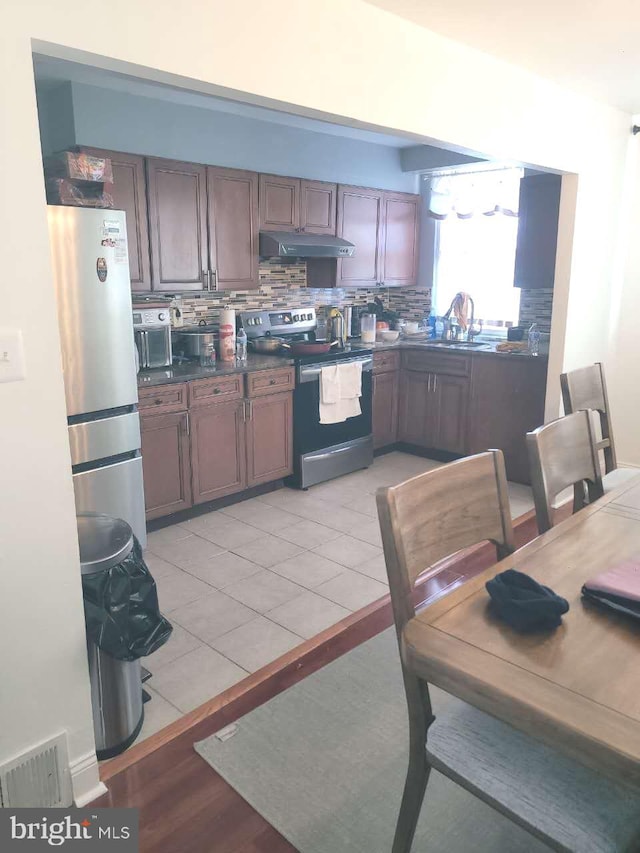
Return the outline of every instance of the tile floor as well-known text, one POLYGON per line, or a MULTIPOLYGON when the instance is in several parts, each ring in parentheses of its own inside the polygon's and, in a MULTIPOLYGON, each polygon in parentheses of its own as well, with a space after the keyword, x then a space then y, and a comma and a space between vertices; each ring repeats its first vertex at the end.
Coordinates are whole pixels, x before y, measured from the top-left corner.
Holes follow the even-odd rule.
MULTIPOLYGON (((394 451, 376 459, 372 467, 314 487, 305 492, 284 488, 149 534, 145 559, 157 582, 160 606, 175 628, 171 638, 163 648, 142 662, 154 673, 147 686, 154 699, 145 706, 145 723, 139 739, 147 737, 294 647, 384 595, 387 585, 374 497, 377 487, 394 484, 441 463, 394 451)), ((515 518, 533 507, 530 488, 510 483, 512 513, 515 518)))

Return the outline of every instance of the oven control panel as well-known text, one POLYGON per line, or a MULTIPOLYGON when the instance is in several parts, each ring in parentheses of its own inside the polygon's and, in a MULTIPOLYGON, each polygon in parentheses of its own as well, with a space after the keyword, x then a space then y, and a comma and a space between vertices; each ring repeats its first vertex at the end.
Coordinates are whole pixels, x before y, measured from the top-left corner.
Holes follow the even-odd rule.
POLYGON ((269 310, 240 312, 239 317, 240 324, 245 330, 248 338, 252 338, 273 335, 302 333, 311 331, 316 328, 316 313, 314 307, 305 307, 294 309, 273 309, 269 310))

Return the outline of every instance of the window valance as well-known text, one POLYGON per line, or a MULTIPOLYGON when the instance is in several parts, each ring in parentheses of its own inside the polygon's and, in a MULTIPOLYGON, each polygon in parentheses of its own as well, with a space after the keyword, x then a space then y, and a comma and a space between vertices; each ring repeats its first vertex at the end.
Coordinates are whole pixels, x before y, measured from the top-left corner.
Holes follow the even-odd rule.
POLYGON ((500 213, 509 216, 518 216, 519 186, 523 171, 520 167, 496 170, 444 175, 431 177, 431 188, 429 206, 429 215, 436 219, 444 219, 453 214, 462 220, 477 215, 491 216, 500 213))

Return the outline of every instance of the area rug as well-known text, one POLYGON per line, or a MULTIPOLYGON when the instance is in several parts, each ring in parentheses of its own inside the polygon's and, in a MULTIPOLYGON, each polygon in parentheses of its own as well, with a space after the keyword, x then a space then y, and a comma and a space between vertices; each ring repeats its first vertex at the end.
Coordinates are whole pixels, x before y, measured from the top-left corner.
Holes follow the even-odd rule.
MULTIPOLYGON (((316 672, 240 719, 235 725, 194 745, 197 752, 257 811, 302 853, 390 853, 407 763, 407 714, 395 636, 391 628, 316 672)), ((443 776, 432 772, 412 851, 432 853, 545 853, 549 848, 443 776)), ((451 699, 440 690, 431 689, 436 716, 451 699)))

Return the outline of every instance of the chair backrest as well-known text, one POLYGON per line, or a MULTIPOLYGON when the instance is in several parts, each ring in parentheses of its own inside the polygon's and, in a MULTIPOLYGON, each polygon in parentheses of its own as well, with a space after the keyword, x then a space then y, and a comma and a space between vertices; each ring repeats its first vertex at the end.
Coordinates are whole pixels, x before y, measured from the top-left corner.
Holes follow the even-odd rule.
POLYGON ((611 427, 609 407, 603 366, 600 362, 592 365, 561 374, 561 386, 565 413, 570 414, 583 409, 591 409, 598 413, 600 421, 602 439, 596 442, 596 449, 604 451, 605 469, 605 474, 617 468, 617 463, 613 435, 611 427))
POLYGON ((603 487, 594 439, 591 410, 581 410, 558 419, 531 432, 526 436, 529 455, 533 493, 539 532, 543 533, 553 527, 553 502, 559 493, 570 486, 574 486, 574 512, 603 495, 603 487), (585 484, 587 488, 588 502, 585 493, 585 484))
POLYGON ((412 590, 417 577, 443 559, 465 548, 487 540, 495 544, 500 559, 514 551, 514 540, 503 454, 499 449, 486 452, 459 460, 412 478, 398 485, 379 489, 376 497, 387 571, 397 632, 401 632, 404 625, 415 613, 412 601, 412 590))

